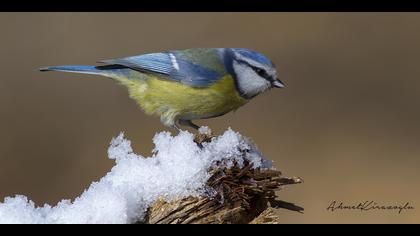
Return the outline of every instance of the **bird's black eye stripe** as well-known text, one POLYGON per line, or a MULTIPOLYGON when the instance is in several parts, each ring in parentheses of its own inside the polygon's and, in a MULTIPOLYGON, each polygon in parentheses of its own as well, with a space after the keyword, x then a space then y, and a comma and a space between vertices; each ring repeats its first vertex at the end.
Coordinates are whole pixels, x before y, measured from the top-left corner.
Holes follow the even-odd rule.
POLYGON ((246 61, 242 60, 237 60, 242 63, 247 64, 247 66, 251 67, 258 75, 268 80, 270 80, 270 76, 267 73, 263 68, 256 67, 250 64, 246 61))
POLYGON ((263 77, 265 77, 266 73, 265 70, 264 70, 260 68, 253 68, 255 72, 259 75, 263 77))
POLYGON ((261 68, 250 65, 251 68, 260 76, 264 78, 269 79, 269 76, 265 70, 261 68))

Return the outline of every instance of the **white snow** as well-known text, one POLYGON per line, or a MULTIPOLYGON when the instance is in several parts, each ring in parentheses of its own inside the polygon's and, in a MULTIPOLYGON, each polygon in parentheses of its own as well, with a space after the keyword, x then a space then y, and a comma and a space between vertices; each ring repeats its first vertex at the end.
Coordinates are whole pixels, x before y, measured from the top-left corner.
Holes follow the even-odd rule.
POLYGON ((201 134, 205 134, 210 135, 212 134, 212 130, 207 126, 203 126, 199 128, 198 132, 201 134))
MULTIPOLYGON (((93 182, 88 189, 73 201, 64 199, 55 206, 46 205, 39 207, 25 196, 6 197, 0 205, 0 223, 27 223, 31 224, 52 223, 130 223, 142 220, 148 207, 160 197, 168 200, 190 196, 211 195, 212 190, 207 188, 205 184, 209 177, 208 169, 214 166, 216 162, 221 161, 227 165, 232 165, 233 161, 243 164, 244 158, 253 163, 255 167, 271 168, 271 162, 266 160, 255 146, 245 137, 229 129, 223 135, 216 137, 210 143, 204 143, 202 149, 195 143, 193 134, 183 130, 177 136, 173 136, 168 132, 157 133, 153 139, 155 146, 152 156, 146 158, 134 153, 131 147, 131 142, 125 138, 123 133, 112 140, 108 151, 109 159, 115 159, 116 165, 98 182, 93 182)), ((210 128, 201 128, 199 132, 206 133, 211 132, 210 128)))

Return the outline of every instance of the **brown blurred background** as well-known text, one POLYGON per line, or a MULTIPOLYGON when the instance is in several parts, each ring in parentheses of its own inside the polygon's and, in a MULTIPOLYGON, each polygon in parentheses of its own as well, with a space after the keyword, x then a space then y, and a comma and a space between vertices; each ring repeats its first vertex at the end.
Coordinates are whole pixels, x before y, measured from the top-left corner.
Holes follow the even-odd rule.
POLYGON ((285 223, 420 223, 420 215, 417 209, 399 214, 393 211, 352 212, 342 211, 332 213, 326 210, 332 200, 354 203, 370 200, 388 204, 409 202, 416 207, 420 207, 420 144, 420 14, 412 13, 0 13, 1 42, 0 47, 0 199, 17 194, 27 195, 39 205, 57 203, 60 199, 76 197, 93 181, 102 177, 113 165, 113 161, 107 159, 107 150, 110 139, 125 130, 137 153, 147 156, 153 147, 151 139, 155 133, 164 129, 157 118, 147 116, 128 98, 126 90, 110 80, 96 76, 61 73, 40 73, 35 69, 45 66, 71 64, 94 64, 98 60, 166 50, 199 47, 247 47, 263 52, 277 64, 281 78, 288 86, 282 90, 275 90, 258 97, 235 113, 196 123, 209 126, 219 134, 229 126, 254 140, 266 156, 274 160, 277 166, 287 176, 302 176, 306 182, 301 185, 291 186, 280 192, 282 198, 305 207, 305 214, 281 210, 277 211, 285 223))

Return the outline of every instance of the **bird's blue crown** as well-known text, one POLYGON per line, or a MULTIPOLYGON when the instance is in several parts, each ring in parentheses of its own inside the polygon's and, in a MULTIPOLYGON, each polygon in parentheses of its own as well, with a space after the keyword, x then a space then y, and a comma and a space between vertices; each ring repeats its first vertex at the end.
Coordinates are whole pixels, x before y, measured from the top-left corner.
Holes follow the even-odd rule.
POLYGON ((274 66, 274 64, 272 62, 272 61, 262 54, 253 50, 242 48, 235 48, 233 50, 243 56, 251 59, 265 65, 270 66, 274 66))

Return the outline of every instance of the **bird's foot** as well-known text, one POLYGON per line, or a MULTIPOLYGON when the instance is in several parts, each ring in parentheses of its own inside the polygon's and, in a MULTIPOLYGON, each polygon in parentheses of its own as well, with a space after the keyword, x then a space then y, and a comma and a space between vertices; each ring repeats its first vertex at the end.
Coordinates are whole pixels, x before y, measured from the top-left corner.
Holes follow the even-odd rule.
POLYGON ((198 133, 195 134, 194 141, 201 147, 202 147, 202 143, 209 142, 211 142, 212 138, 216 137, 215 136, 212 132, 210 128, 206 127, 201 127, 198 129, 198 133))
MULTIPOLYGON (((212 131, 209 127, 205 126, 200 127, 189 120, 180 120, 177 122, 181 125, 186 126, 193 128, 198 131, 194 136, 194 141, 199 147, 203 147, 202 144, 206 142, 211 142, 212 138, 216 136, 214 135, 213 135, 212 131)), ((171 126, 176 130, 176 135, 177 135, 182 131, 176 123, 171 126)))

